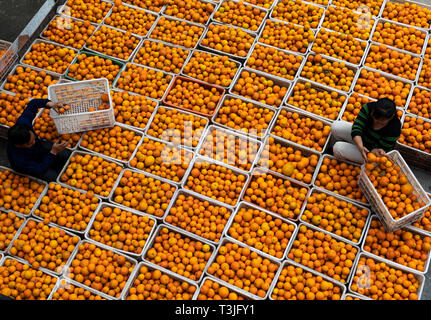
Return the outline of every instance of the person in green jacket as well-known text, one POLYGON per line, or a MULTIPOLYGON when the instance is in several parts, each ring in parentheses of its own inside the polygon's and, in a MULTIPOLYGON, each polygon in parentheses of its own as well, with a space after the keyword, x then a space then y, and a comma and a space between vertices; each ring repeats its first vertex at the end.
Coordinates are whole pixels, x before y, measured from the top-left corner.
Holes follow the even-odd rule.
POLYGON ((401 132, 401 123, 398 117, 395 103, 388 98, 383 98, 373 102, 369 102, 363 106, 353 124, 345 121, 335 121, 332 125, 331 133, 336 142, 333 146, 333 152, 334 156, 342 160, 347 160, 358 163, 364 163, 368 152, 372 152, 377 156, 384 156, 388 152, 394 149, 396 142, 400 136, 401 132))

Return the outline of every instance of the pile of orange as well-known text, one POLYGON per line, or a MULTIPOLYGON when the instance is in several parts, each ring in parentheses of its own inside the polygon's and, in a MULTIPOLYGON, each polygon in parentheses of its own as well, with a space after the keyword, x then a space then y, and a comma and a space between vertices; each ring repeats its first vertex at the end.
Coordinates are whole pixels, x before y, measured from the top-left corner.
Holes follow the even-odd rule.
POLYGON ((258 44, 257 43, 247 61, 246 66, 250 68, 284 78, 289 80, 293 80, 299 69, 304 58, 299 55, 294 55, 277 49, 273 47, 269 47, 258 44))
POLYGON ((274 2, 274 0, 247 0, 247 3, 249 3, 256 6, 263 8, 268 9, 271 7, 274 2))
POLYGON ((417 82, 419 86, 422 86, 431 89, 431 63, 429 59, 424 59, 423 64, 422 64, 418 80, 417 82))
POLYGON ((359 250, 350 244, 336 239, 330 235, 323 232, 318 229, 310 228, 305 225, 300 225, 299 231, 287 256, 290 259, 294 261, 332 278, 340 282, 345 283, 349 277, 357 254, 359 250))
POLYGON ((369 228, 364 245, 364 251, 371 253, 399 264, 421 272, 425 272, 425 267, 431 248, 431 237, 422 235, 418 233, 414 233, 406 229, 401 229, 389 234, 379 220, 373 219, 369 228))
POLYGON ((394 23, 386 22, 379 22, 376 26, 375 30, 372 37, 372 41, 381 43, 390 46, 417 54, 421 54, 425 41, 426 34, 424 32, 417 29, 413 27, 402 26, 394 23))
POLYGON ((22 228, 18 237, 14 241, 12 246, 9 250, 10 254, 26 260, 36 269, 41 267, 57 273, 63 273, 63 268, 80 240, 79 236, 73 236, 67 233, 62 229, 55 227, 51 227, 44 223, 32 220, 27 220, 26 225, 22 228))
POLYGON ((87 154, 80 154, 78 153, 70 157, 68 166, 64 170, 60 177, 60 182, 85 191, 92 191, 96 194, 106 198, 110 193, 117 179, 123 168, 118 164, 95 155, 87 154))
POLYGON ((239 57, 244 58, 248 55, 249 50, 250 50, 255 39, 255 36, 252 35, 241 29, 236 28, 232 26, 211 23, 208 28, 205 38, 201 39, 200 45, 225 53, 239 57))
POLYGON ((307 152, 295 147, 275 139, 273 137, 269 137, 263 148, 261 155, 258 162, 258 165, 291 178, 302 182, 308 184, 312 183, 312 178, 319 160, 319 155, 315 153, 307 152))
POLYGON ((25 98, 39 98, 46 99, 48 95, 48 86, 55 84, 59 81, 52 76, 44 71, 40 71, 19 65, 15 70, 14 74, 10 74, 6 77, 6 81, 4 84, 4 89, 10 92, 18 94, 25 98))
POLYGON ((414 189, 405 173, 403 173, 401 167, 389 158, 385 156, 381 157, 377 157, 372 153, 368 153, 367 158, 367 162, 365 168, 365 172, 381 198, 393 219, 397 220, 421 208, 424 204, 418 198, 414 191, 414 189))
POLYGON ((167 223, 185 230, 199 236, 214 242, 219 242, 223 234, 224 229, 230 217, 232 212, 225 207, 215 204, 213 204, 208 201, 199 199, 192 195, 181 193, 177 197, 173 205, 165 218, 166 223, 167 223))
POLYGON ((288 90, 289 84, 278 84, 273 80, 265 76, 259 75, 251 71, 243 70, 240 75, 237 81, 234 85, 232 89, 232 93, 248 98, 273 107, 279 107, 281 104, 288 90))
POLYGON ((127 125, 135 127, 141 129, 145 129, 151 116, 156 108, 157 102, 140 95, 133 95, 126 91, 116 92, 111 92, 114 113, 117 122, 127 125))
POLYGON ((50 183, 47 192, 42 198, 40 204, 34 213, 36 216, 42 218, 46 224, 51 222, 57 225, 80 232, 85 231, 88 224, 100 201, 100 199, 96 197, 92 191, 85 192, 85 193, 65 187, 57 183, 50 183))
POLYGON ((275 113, 272 109, 267 108, 263 106, 256 105, 251 102, 246 101, 238 97, 229 97, 224 99, 223 103, 219 109, 215 118, 214 117, 214 122, 231 128, 242 133, 245 133, 251 136, 262 137, 267 130, 275 113))
POLYGON ((282 138, 312 149, 321 152, 326 143, 331 131, 331 127, 320 120, 316 120, 306 115, 302 115, 296 112, 285 109, 281 109, 271 133, 282 138))
POLYGON ((361 208, 350 202, 339 199, 329 194, 321 192, 313 192, 307 199, 306 207, 300 219, 305 222, 315 225, 317 227, 337 235, 355 243, 359 243, 369 215, 369 211, 365 208, 361 208))
POLYGON ((236 205, 239 197, 245 184, 247 177, 246 175, 234 172, 230 168, 205 161, 195 162, 188 176, 184 188, 195 192, 205 196, 232 206, 236 205))
POLYGON ((52 293, 51 299, 54 300, 72 301, 79 300, 87 300, 92 301, 107 300, 100 295, 93 293, 93 292, 73 284, 64 279, 60 279, 61 283, 55 292, 52 293))
POLYGON ((229 287, 223 285, 218 282, 213 280, 214 279, 207 278, 202 284, 200 288, 198 293, 197 300, 245 300, 244 296, 234 291, 229 287))
POLYGON ((201 83, 188 78, 177 77, 172 85, 164 99, 165 103, 185 109, 194 112, 207 115, 212 115, 215 111, 223 95, 223 92, 220 87, 211 86, 205 83, 201 83))
POLYGON ((112 57, 117 58, 124 60, 128 60, 131 56, 135 49, 138 45, 141 40, 130 33, 132 32, 128 31, 124 32, 102 25, 94 33, 86 42, 86 46, 88 49, 96 51, 107 55, 112 57))
POLYGON ((184 68, 183 73, 188 76, 213 84, 225 87, 229 87, 238 69, 239 69, 238 64, 231 60, 226 56, 221 56, 202 51, 194 51, 192 56, 184 68))
POLYGON ((121 205, 161 218, 164 214, 171 200, 176 189, 173 185, 151 177, 146 176, 145 174, 128 170, 125 170, 119 182, 118 186, 114 189, 113 201, 121 205))
POLYGON ((193 22, 205 25, 208 21, 215 8, 214 4, 208 2, 204 2, 196 0, 187 0, 189 1, 181 0, 174 0, 169 2, 165 8, 164 13, 166 15, 193 22))
POLYGON ((365 65, 378 70, 393 74, 397 76, 405 78, 411 81, 415 80, 418 70, 421 59, 420 57, 415 57, 409 54, 394 50, 389 48, 385 45, 374 45, 374 44, 370 46, 370 50, 367 57, 366 56, 365 65))
POLYGON ((431 57, 431 42, 429 38, 428 40, 428 44, 427 42, 425 51, 424 55, 424 57, 425 59, 423 60, 430 59, 431 57))
POLYGON ((247 245, 272 256, 278 259, 282 259, 291 238, 296 228, 295 224, 287 222, 263 211, 249 207, 240 207, 233 220, 228 230, 228 235, 233 238, 247 245))
POLYGON ((9 245, 24 221, 24 219, 18 216, 12 211, 6 212, 0 209, 0 251, 5 251, 9 245))
POLYGON ((331 4, 332 5, 339 7, 343 7, 366 14, 370 14, 374 16, 378 16, 380 12, 380 10, 383 4, 384 0, 333 0, 331 4), (360 6, 365 6, 366 4, 366 9, 360 6))
POLYGON ((161 99, 169 84, 172 79, 172 76, 156 70, 138 66, 138 65, 128 63, 126 69, 121 72, 120 76, 115 85, 116 88, 127 91, 131 91, 135 93, 155 99, 161 99))
POLYGON ((417 220, 411 224, 415 227, 421 229, 425 231, 430 232, 431 230, 431 210, 429 207, 425 212, 421 219, 417 220))
POLYGON ((382 14, 382 18, 421 28, 425 28, 426 29, 430 27, 431 15, 431 9, 423 7, 416 3, 402 2, 403 3, 391 2, 387 2, 382 14))
POLYGON ((197 44, 201 36, 204 31, 204 28, 199 26, 193 25, 183 20, 176 20, 167 18, 163 16, 159 18, 156 27, 152 31, 149 37, 153 39, 161 40, 161 41, 181 46, 188 48, 194 48, 197 44))
POLYGON ((212 18, 213 20, 223 22, 221 23, 235 26, 255 32, 257 32, 262 22, 266 16, 266 11, 260 9, 251 5, 246 4, 242 1, 229 1, 223 1, 219 8, 214 14, 212 18))
POLYGON ((88 21, 81 21, 72 19, 62 16, 56 16, 54 20, 51 21, 46 30, 43 31, 41 36, 45 37, 49 40, 77 49, 82 49, 88 39, 93 33, 95 30, 97 28, 88 21))
POLYGON ((123 5, 119 5, 121 6, 116 6, 112 9, 112 13, 104 20, 104 24, 105 24, 124 30, 129 31, 140 36, 145 37, 156 20, 156 16, 154 14, 148 13, 143 10, 141 10, 130 7, 123 5))
POLYGON ((3 49, 1 50, 0 51, 0 58, 6 53, 8 49, 3 49))
POLYGON ((151 268, 145 265, 141 265, 136 277, 130 286, 126 300, 191 300, 196 290, 196 286, 192 285, 188 282, 183 280, 179 280, 173 277, 169 274, 163 272, 158 269, 151 268))
POLYGON ((57 45, 45 42, 40 42, 32 45, 30 51, 23 58, 22 63, 40 68, 49 71, 61 74, 63 74, 72 62, 77 53, 74 50, 57 45))
POLYGON ((145 40, 136 55, 133 61, 134 63, 142 65, 147 66, 168 72, 177 74, 181 71, 184 64, 189 54, 189 51, 182 48, 178 47, 171 46, 163 43, 149 40, 145 40))
POLYGON ((408 106, 407 107, 407 112, 412 113, 424 118, 431 119, 431 91, 423 89, 416 87, 414 90, 413 94, 408 106))
POLYGON ((243 200, 256 205, 262 208, 280 215, 281 217, 293 220, 297 220, 308 192, 308 189, 302 186, 296 184, 286 179, 278 177, 269 173, 254 173, 246 190, 243 197, 243 200))
POLYGON ((14 259, 6 258, 0 267, 0 294, 11 298, 15 300, 47 300, 53 289, 57 281, 57 278, 40 270, 32 268, 27 264, 22 263, 14 259))
POLYGON ((324 8, 309 4, 300 0, 282 0, 273 8, 272 17, 273 18, 290 22, 296 24, 302 25, 309 28, 316 29, 319 25, 319 23, 324 12, 324 8))
POLYGON ((368 203, 357 183, 360 175, 361 167, 358 165, 351 164, 334 158, 324 157, 315 181, 314 180, 314 185, 362 203, 368 203))
POLYGON ((77 57, 76 62, 69 67, 68 71, 67 76, 80 81, 84 80, 88 80, 100 78, 104 78, 108 79, 110 86, 116 78, 120 71, 122 66, 114 62, 110 59, 101 57, 96 55, 92 55, 84 53, 80 53, 77 57))
POLYGON ((287 104, 306 111, 332 120, 336 120, 346 99, 346 96, 342 95, 336 91, 314 86, 309 82, 297 82, 290 94, 287 104))
POLYGON ((347 92, 349 91, 356 74, 356 70, 348 66, 344 62, 332 61, 321 56, 321 54, 310 54, 301 72, 301 77, 303 77, 322 84, 347 92))
POLYGON ((311 29, 289 23, 284 23, 279 21, 267 20, 261 36, 258 41, 265 44, 282 49, 285 49, 291 51, 298 52, 302 54, 306 53, 308 47, 315 39, 314 33, 311 29))
POLYGON ((125 256, 116 252, 102 248, 90 242, 83 242, 79 244, 78 249, 70 265, 68 277, 75 281, 93 289, 113 297, 118 298, 122 292, 135 266, 136 265, 125 256))
POLYGON ((108 13, 113 5, 112 3, 107 2, 100 0, 68 0, 65 8, 62 13, 68 16, 87 21, 99 24, 101 23, 108 13))
POLYGON ((316 53, 321 54, 343 60, 356 65, 360 64, 361 60, 367 46, 367 42, 356 39, 350 34, 340 33, 324 29, 320 29, 316 37, 316 39, 311 49, 316 53))
POLYGON ((208 123, 207 119, 197 115, 185 113, 173 108, 167 108, 160 106, 157 110, 157 112, 149 126, 147 133, 149 135, 177 145, 181 145, 192 148, 196 148, 208 123))
POLYGON ((366 15, 359 13, 353 11, 344 7, 329 6, 325 13, 325 17, 323 22, 321 26, 325 28, 349 35, 351 35, 355 38, 363 40, 368 40, 370 36, 372 28, 374 24, 374 19, 371 17, 368 19, 366 15))
POLYGON ((279 275, 277 282, 271 294, 271 298, 275 300, 341 300, 341 296, 342 290, 340 286, 336 285, 332 282, 324 279, 322 276, 309 272, 300 267, 290 264, 286 264, 279 275))
POLYGON ((255 251, 245 246, 230 242, 226 242, 218 247, 217 255, 207 270, 207 273, 216 277, 232 285, 261 298, 265 297, 278 269, 278 265, 267 258, 262 256, 255 251))
POLYGON ((212 254, 212 249, 210 245, 185 235, 166 227, 161 227, 158 234, 155 235, 153 244, 146 252, 144 255, 144 259, 152 263, 160 266, 182 276, 192 280, 198 282, 202 276, 205 268, 212 254))
POLYGON ((107 128, 88 131, 85 133, 80 143, 81 147, 122 161, 129 161, 131 157, 142 137, 140 134, 121 126, 116 125, 111 128, 107 128))
POLYGON ((356 269, 356 273, 352 279, 351 290, 374 300, 418 300, 418 292, 420 283, 414 274, 391 266, 389 264, 364 255, 359 259, 356 269))
MULTIPOLYGON (((139 0, 123 0, 124 3, 130 4, 134 6, 149 10, 158 13, 162 10, 162 8, 170 1, 166 0, 155 0, 151 1, 139 0)), ((115 1, 119 2, 119 0, 115 1)))
POLYGON ((379 97, 384 96, 394 101, 396 105, 400 107, 404 107, 411 89, 411 84, 389 78, 385 76, 378 72, 370 71, 366 69, 362 69, 358 78, 354 86, 354 91, 362 95, 365 95, 371 98, 376 99, 381 98, 379 97))
POLYGON ((135 155, 130 162, 130 166, 178 183, 182 180, 191 160, 193 159, 193 153, 185 149, 171 146, 159 141, 144 137, 142 142, 135 155))
POLYGON ((428 153, 431 153, 431 121, 425 121, 420 118, 412 116, 406 116, 403 125, 400 138, 399 137, 398 142, 428 153))
POLYGON ((36 133, 41 139, 45 139, 53 142, 58 140, 65 141, 69 142, 68 148, 75 148, 81 138, 82 134, 80 133, 75 133, 60 135, 57 130, 53 120, 50 115, 50 109, 44 109, 42 113, 34 120, 33 127, 36 133))
POLYGON ((45 185, 34 180, 27 176, 16 174, 9 170, 2 170, 0 172, 0 208, 13 211, 27 215, 30 213, 45 187, 45 185))
POLYGON ((199 155, 211 158, 237 168, 247 171, 251 170, 253 164, 260 147, 257 141, 241 136, 235 134, 228 131, 224 131, 214 128, 204 139, 199 151, 199 155))
POLYGON ((105 206, 96 214, 95 219, 88 233, 89 238, 103 244, 115 249, 137 254, 141 254, 150 234, 155 226, 155 220, 151 219, 145 215, 140 215, 112 206, 105 206))
POLYGON ((27 105, 29 101, 26 97, 19 94, 13 95, 9 94, 5 92, 0 92, 0 124, 5 125, 10 127, 14 125, 19 117, 22 113, 27 105))
POLYGON ((369 98, 364 96, 360 96, 357 92, 353 92, 349 97, 342 115, 340 119, 348 122, 353 123, 358 115, 362 107, 367 103, 373 101, 373 100, 369 98))

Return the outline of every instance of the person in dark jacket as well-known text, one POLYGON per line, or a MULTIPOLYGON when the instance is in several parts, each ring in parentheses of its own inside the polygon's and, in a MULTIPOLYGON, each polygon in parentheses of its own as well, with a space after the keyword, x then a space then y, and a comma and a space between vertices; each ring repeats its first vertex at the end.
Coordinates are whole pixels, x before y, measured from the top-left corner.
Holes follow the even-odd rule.
POLYGON ((353 124, 345 121, 335 121, 332 125, 331 131, 336 142, 333 147, 334 156, 342 160, 349 160, 353 162, 362 163, 365 161, 368 152, 372 152, 379 157, 386 155, 387 152, 394 150, 396 142, 399 138, 401 133, 401 123, 398 117, 395 103, 386 97, 373 102, 369 102, 363 106, 353 124))
POLYGON ((53 102, 47 99, 32 99, 28 104, 22 114, 17 120, 15 125, 8 129, 8 138, 7 153, 10 164, 13 170, 28 175, 50 182, 56 180, 58 175, 65 164, 70 155, 70 151, 66 149, 69 142, 53 142, 40 139, 36 134, 33 128, 33 121, 37 114, 40 108, 52 108, 57 110, 64 105, 53 102))

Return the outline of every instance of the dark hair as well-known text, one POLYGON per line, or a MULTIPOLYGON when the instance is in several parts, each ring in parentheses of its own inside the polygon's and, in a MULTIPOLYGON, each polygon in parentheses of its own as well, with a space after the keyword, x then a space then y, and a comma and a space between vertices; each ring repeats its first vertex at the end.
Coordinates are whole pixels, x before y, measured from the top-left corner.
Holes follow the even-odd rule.
POLYGON ((382 98, 373 103, 373 107, 371 113, 374 118, 379 119, 390 119, 396 112, 396 106, 394 102, 391 99, 387 98, 382 98))
POLYGON ((15 125, 11 127, 8 131, 8 140, 12 142, 15 145, 21 145, 25 144, 29 142, 31 137, 30 134, 30 130, 26 125, 20 124, 15 124, 15 125))

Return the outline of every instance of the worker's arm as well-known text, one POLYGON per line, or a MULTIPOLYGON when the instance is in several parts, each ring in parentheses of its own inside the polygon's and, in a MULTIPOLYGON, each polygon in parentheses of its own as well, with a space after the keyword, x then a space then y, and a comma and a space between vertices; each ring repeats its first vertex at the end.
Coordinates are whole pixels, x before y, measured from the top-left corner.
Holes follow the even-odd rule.
POLYGON ((25 124, 26 125, 30 127, 32 127, 32 123, 37 114, 39 109, 42 108, 48 108, 48 109, 52 108, 56 110, 64 104, 60 103, 55 103, 51 101, 48 99, 32 99, 27 105, 25 109, 19 118, 18 117, 17 123, 25 124))
POLYGON ((41 108, 45 108, 50 100, 46 99, 32 99, 27 105, 25 109, 21 115, 18 119, 16 123, 23 124, 27 125, 28 127, 32 127, 32 123, 37 114, 39 109, 41 108))

